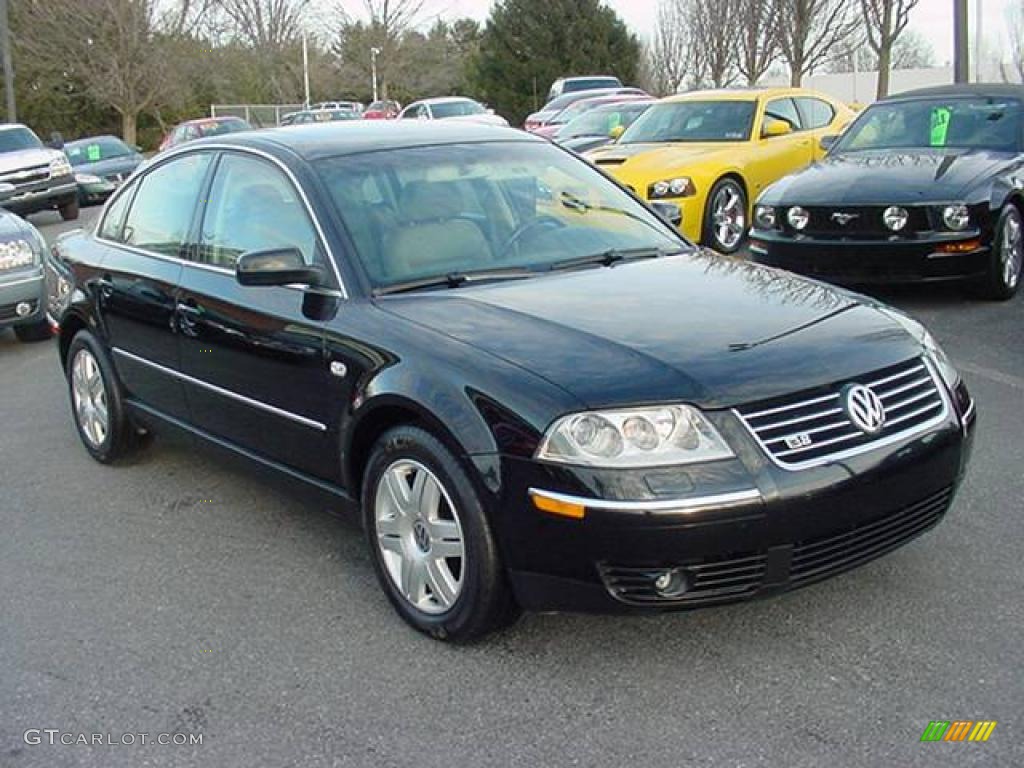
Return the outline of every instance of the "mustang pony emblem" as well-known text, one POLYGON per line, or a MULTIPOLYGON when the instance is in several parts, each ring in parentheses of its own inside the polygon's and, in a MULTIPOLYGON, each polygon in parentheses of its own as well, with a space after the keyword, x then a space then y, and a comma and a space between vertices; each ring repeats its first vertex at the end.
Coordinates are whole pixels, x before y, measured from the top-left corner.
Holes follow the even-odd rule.
POLYGON ((831 214, 831 219, 842 226, 846 226, 852 220, 859 218, 860 214, 843 212, 835 212, 831 214))

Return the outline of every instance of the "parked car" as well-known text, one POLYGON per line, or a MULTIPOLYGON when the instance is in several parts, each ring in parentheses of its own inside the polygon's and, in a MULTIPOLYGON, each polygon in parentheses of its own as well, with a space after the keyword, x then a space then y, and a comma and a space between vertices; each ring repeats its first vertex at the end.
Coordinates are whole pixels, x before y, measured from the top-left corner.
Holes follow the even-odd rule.
POLYGON ((632 87, 615 87, 571 92, 558 97, 547 103, 537 112, 530 114, 524 122, 524 129, 530 132, 534 132, 549 123, 565 109, 578 101, 608 95, 633 95, 650 98, 648 94, 641 89, 632 87))
POLYGON ((636 611, 690 608, 764 595, 824 579, 898 547, 941 521, 965 472, 974 430, 973 403, 957 372, 925 329, 904 314, 818 282, 697 250, 650 209, 579 158, 524 132, 484 126, 400 122, 277 129, 194 143, 158 157, 111 197, 94 231, 67 234, 56 242, 53 260, 71 286, 56 312, 74 422, 87 452, 102 463, 129 454, 141 430, 180 429, 335 494, 341 508, 361 509, 371 558, 384 591, 404 620, 437 638, 464 641, 510 621, 519 609, 636 611))
POLYGON ((627 128, 656 101, 639 99, 625 102, 614 102, 596 107, 561 126, 554 138, 555 142, 579 154, 611 143, 622 135, 627 128))
POLYGON ((399 115, 400 119, 439 120, 451 120, 463 122, 468 122, 507 127, 509 123, 502 117, 495 114, 493 110, 488 108, 472 99, 461 97, 444 97, 427 99, 415 102, 406 107, 399 115))
POLYGON ((648 94, 611 94, 579 99, 549 119, 545 125, 535 128, 530 132, 546 138, 554 138, 561 128, 578 117, 599 106, 611 104, 642 100, 648 102, 653 100, 648 94))
POLYGON ((61 150, 46 147, 32 130, 22 124, 0 124, 0 184, 9 184, 14 187, 5 194, 2 206, 20 215, 26 216, 37 211, 57 209, 63 220, 75 220, 79 214, 77 188, 70 163, 61 150))
MULTIPOLYGON (((0 207, 0 330, 11 326, 18 339, 22 342, 44 340, 51 336, 45 313, 46 294, 43 273, 43 261, 46 245, 42 236, 32 224, 8 210, 0 207)), ((0 206, 16 191, 14 185, 0 182, 0 206)))
POLYGON ((550 87, 546 100, 549 102, 567 93, 605 88, 618 88, 623 86, 619 77, 604 75, 597 76, 565 77, 556 79, 550 87))
POLYGON ((362 118, 360 114, 348 109, 317 109, 315 110, 307 110, 289 114, 282 119, 282 125, 298 125, 310 123, 320 123, 341 121, 358 120, 362 118))
POLYGON ((363 113, 364 119, 396 119, 402 111, 401 103, 393 100, 379 100, 371 103, 363 113))
POLYGON ((827 136, 822 141, 830 148, 823 162, 774 184, 762 193, 755 211, 750 251, 755 259, 827 279, 855 283, 886 283, 957 280, 970 282, 990 299, 1009 299, 1019 290, 1023 260, 1022 217, 1024 213, 1024 87, 1016 85, 961 85, 913 91, 884 99, 866 108, 841 137, 827 136))
POLYGON ((646 199, 672 201, 683 208, 683 230, 690 239, 730 254, 741 248, 749 226, 751 203, 769 184, 825 156, 818 143, 822 136, 839 132, 853 116, 847 108, 824 94, 797 88, 766 88, 745 90, 700 91, 661 100, 633 123, 615 144, 588 152, 588 158, 646 199))
POLYGON ((104 202, 113 192, 146 159, 137 148, 131 147, 115 136, 103 135, 65 143, 63 149, 73 168, 78 189, 78 198, 80 206, 104 202))
POLYGON ((159 152, 196 139, 250 130, 252 126, 242 118, 228 116, 220 117, 201 118, 183 122, 165 136, 159 147, 159 152))
POLYGON ((360 114, 364 111, 365 105, 361 102, 349 100, 341 100, 337 101, 332 101, 322 102, 311 105, 310 110, 342 110, 354 112, 360 114))

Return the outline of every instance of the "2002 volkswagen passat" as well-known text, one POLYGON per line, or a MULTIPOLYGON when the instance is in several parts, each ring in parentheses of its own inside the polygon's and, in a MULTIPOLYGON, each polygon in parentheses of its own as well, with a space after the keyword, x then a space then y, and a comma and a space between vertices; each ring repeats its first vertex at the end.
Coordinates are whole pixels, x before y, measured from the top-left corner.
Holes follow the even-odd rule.
POLYGON ((88 452, 107 463, 133 449, 141 432, 170 424, 318 485, 360 506, 375 567, 385 592, 406 622, 441 639, 466 640, 510 621, 518 610, 654 610, 709 605, 805 585, 886 553, 934 525, 946 513, 967 461, 974 407, 957 373, 924 328, 896 311, 779 271, 700 253, 661 217, 585 162, 543 140, 502 128, 408 124, 323 125, 245 134, 192 144, 161 156, 110 199, 93 234, 73 233, 55 244, 50 265, 51 300, 77 429, 88 452))

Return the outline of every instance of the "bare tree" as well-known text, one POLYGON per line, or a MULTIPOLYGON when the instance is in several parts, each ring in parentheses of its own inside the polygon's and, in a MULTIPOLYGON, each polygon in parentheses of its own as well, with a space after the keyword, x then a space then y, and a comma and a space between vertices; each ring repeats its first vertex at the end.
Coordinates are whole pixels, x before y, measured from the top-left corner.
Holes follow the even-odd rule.
POLYGON ((934 49, 928 39, 915 30, 909 29, 893 43, 891 58, 891 70, 926 68, 934 66, 935 58, 934 49))
POLYGON ((878 58, 878 68, 876 97, 880 99, 888 95, 889 82, 893 45, 908 25, 910 13, 920 0, 861 0, 860 4, 865 26, 867 42, 878 58))
POLYGON ((218 5, 230 20, 232 30, 236 39, 251 47, 265 51, 277 52, 287 44, 295 41, 301 34, 303 16, 310 4, 310 0, 218 0, 218 5))
POLYGON ((696 57, 693 67, 701 80, 706 80, 716 87, 724 87, 735 82, 737 75, 736 58, 735 54, 740 36, 737 21, 739 0, 684 0, 685 12, 683 16, 688 27, 691 41, 691 55, 696 57))
POLYGON ((779 52, 778 29, 779 0, 736 0, 736 21, 739 27, 737 69, 748 85, 755 85, 773 64, 779 52))
POLYGON ((859 28, 861 20, 858 14, 851 12, 853 4, 850 0, 779 0, 779 12, 777 18, 778 40, 781 53, 790 70, 791 86, 801 86, 803 77, 827 62, 842 49, 842 43, 859 28))
MULTIPOLYGON (((377 59, 378 75, 380 80, 382 98, 388 98, 389 87, 404 64, 400 59, 399 52, 403 36, 414 29, 422 19, 425 0, 363 0, 369 39, 372 46, 380 50, 377 59)), ((354 22, 340 5, 338 13, 342 16, 342 37, 345 38, 345 32, 361 22, 354 22)), ((367 50, 363 53, 368 60, 371 53, 367 50)))
MULTIPOLYGON (((1009 41, 1010 65, 1015 71, 1017 82, 1024 82, 1024 6, 1008 7, 1006 11, 1007 33, 1009 41)), ((1001 66, 1003 79, 1010 82, 1011 78, 1005 66, 1001 66)))
POLYGON ((660 0, 654 37, 645 53, 648 85, 654 93, 661 95, 671 95, 681 90, 692 69, 692 58, 690 54, 690 37, 684 14, 680 13, 681 0, 660 0))

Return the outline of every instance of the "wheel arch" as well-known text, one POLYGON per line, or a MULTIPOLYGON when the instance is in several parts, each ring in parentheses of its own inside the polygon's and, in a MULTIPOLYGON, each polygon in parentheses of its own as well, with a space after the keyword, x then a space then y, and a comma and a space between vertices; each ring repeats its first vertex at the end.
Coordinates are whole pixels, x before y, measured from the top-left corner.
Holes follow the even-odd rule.
POLYGON ((61 319, 58 340, 59 358, 62 366, 65 370, 67 366, 67 356, 72 341, 76 334, 82 330, 88 329, 89 325, 85 319, 80 315, 74 312, 69 312, 61 319))

